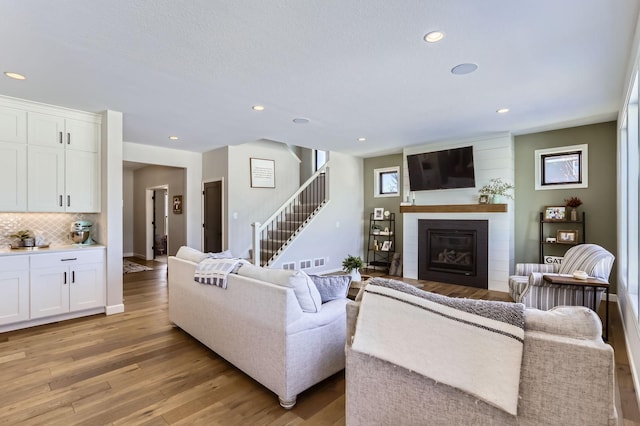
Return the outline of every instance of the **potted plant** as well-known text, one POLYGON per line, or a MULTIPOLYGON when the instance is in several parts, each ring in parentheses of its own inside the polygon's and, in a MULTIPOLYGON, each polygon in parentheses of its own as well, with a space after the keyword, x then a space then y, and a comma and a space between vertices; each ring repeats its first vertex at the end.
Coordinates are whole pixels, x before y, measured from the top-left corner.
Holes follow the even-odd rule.
POLYGON ((570 208, 571 208, 570 216, 570 220, 572 221, 576 221, 578 220, 577 211, 577 207, 579 207, 582 203, 582 201, 577 197, 569 197, 571 198, 565 199, 565 205, 570 208))
POLYGON ((342 262, 343 270, 351 275, 353 281, 361 281, 361 277, 359 269, 363 267, 364 263, 362 259, 358 256, 353 256, 349 254, 342 262))
POLYGON ((19 247, 33 247, 35 242, 30 230, 20 230, 10 235, 9 234, 9 238, 13 238, 18 240, 16 246, 19 247))
POLYGON ((502 197, 512 199, 513 197, 509 191, 514 188, 514 185, 510 183, 504 181, 500 178, 491 179, 489 183, 480 188, 479 193, 482 195, 487 195, 493 204, 498 204, 502 203, 502 197))

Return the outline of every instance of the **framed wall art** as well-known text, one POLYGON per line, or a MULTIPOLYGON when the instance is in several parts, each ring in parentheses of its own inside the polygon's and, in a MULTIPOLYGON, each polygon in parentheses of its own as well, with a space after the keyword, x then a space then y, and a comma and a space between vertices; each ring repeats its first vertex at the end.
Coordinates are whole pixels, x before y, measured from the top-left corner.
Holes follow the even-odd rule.
POLYGON ((254 158, 250 158, 250 162, 251 188, 275 188, 275 161, 273 160, 254 158))

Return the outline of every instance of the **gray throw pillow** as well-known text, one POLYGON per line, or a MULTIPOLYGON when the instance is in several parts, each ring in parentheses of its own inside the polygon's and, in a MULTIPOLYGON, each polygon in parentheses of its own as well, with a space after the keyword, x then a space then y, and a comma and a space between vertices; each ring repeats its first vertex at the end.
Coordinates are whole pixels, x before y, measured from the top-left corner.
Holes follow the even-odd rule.
POLYGON ((346 297, 348 292, 351 280, 351 275, 326 275, 322 276, 316 275, 309 275, 312 280, 315 284, 320 294, 322 303, 325 303, 332 300, 346 297))

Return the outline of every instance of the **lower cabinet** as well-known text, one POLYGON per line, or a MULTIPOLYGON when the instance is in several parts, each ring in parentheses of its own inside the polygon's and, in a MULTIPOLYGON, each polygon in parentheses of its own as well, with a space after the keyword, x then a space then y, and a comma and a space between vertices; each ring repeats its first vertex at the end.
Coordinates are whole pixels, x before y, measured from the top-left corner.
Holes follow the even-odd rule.
POLYGON ((104 306, 104 260, 102 251, 93 251, 89 252, 69 252, 32 256, 31 263, 31 288, 30 307, 32 319, 61 314, 97 307, 104 306))
POLYGON ((37 324, 43 324, 42 319, 105 306, 105 267, 104 250, 93 249, 30 255, 20 255, 0 257, 0 326, 21 322, 27 327, 31 325, 28 320, 40 320, 37 324))
POLYGON ((29 256, 20 256, 16 257, 0 258, 0 325, 29 320, 29 256))

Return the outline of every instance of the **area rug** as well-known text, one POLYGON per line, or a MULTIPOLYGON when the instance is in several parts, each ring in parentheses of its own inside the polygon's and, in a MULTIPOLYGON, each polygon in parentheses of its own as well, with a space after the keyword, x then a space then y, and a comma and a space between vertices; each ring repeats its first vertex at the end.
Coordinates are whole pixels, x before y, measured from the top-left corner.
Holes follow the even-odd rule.
POLYGON ((152 270, 154 268, 152 268, 142 265, 136 263, 128 260, 127 259, 123 259, 123 273, 125 274, 139 272, 152 270))

